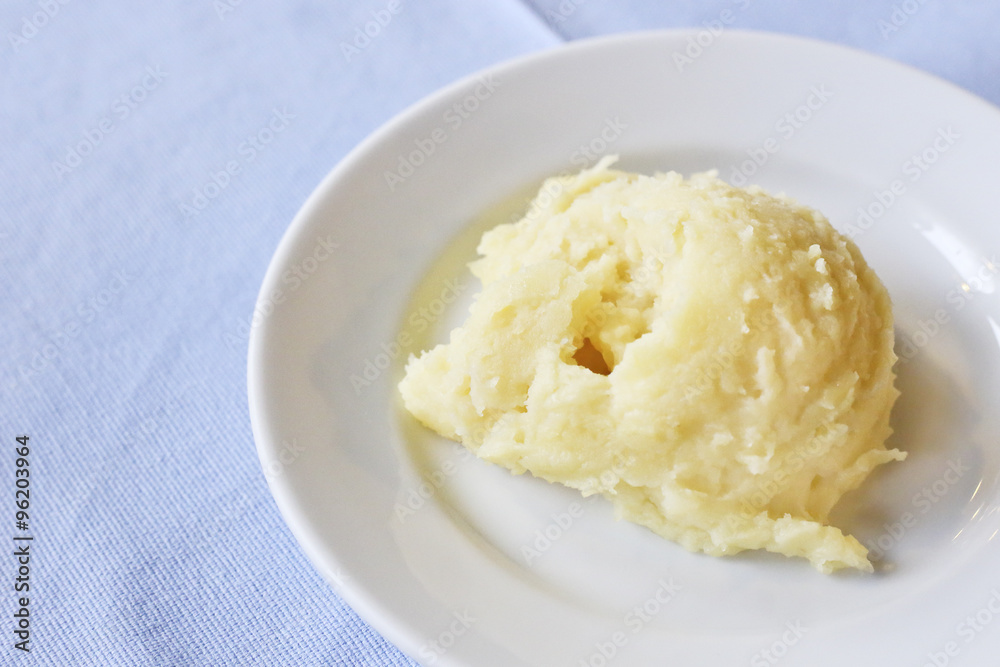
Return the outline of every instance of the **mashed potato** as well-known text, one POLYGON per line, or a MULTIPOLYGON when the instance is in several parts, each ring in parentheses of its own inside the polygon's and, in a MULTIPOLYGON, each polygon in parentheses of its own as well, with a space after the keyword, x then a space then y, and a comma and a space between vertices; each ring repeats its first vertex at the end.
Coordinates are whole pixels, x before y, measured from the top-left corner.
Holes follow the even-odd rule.
POLYGON ((485 460, 611 500, 619 517, 641 524, 688 549, 718 556, 755 548, 808 559, 823 573, 847 567, 872 571, 865 547, 825 521, 843 493, 858 486, 876 465, 906 457, 901 451, 885 449, 890 411, 898 393, 894 386, 893 320, 888 293, 850 240, 837 233, 823 216, 787 198, 771 196, 759 188, 736 189, 717 179, 714 173, 638 175, 609 169, 608 157, 592 169, 546 182, 525 218, 485 233, 471 269, 484 285, 464 325, 451 333, 449 342, 410 359, 400 389, 407 409, 429 428, 464 445, 485 460))

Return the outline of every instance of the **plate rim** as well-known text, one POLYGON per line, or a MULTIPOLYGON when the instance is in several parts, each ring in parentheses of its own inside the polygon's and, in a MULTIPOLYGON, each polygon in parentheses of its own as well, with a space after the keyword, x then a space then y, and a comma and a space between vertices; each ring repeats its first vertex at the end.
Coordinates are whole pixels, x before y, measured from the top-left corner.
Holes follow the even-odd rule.
MULTIPOLYGON (((314 187, 283 233, 268 264, 253 306, 253 315, 266 306, 286 267, 295 260, 295 247, 335 185, 386 138, 430 109, 491 75, 515 74, 519 68, 532 67, 562 58, 574 58, 581 52, 613 48, 642 41, 653 42, 695 36, 704 31, 699 26, 664 29, 627 31, 565 42, 502 60, 467 74, 403 107, 348 151, 314 187)), ((402 617, 383 603, 361 583, 349 586, 327 567, 329 562, 339 563, 336 552, 326 545, 299 509, 300 501, 287 476, 266 475, 267 466, 279 452, 279 444, 269 435, 275 430, 263 389, 267 331, 274 324, 272 318, 264 317, 258 325, 251 325, 247 353, 247 399, 256 452, 270 492, 284 521, 312 566, 345 602, 375 631, 412 659, 417 660, 418 648, 424 638, 402 617)), ((838 55, 877 61, 883 66, 913 75, 931 85, 942 86, 968 104, 993 114, 1000 126, 1000 107, 971 91, 934 73, 884 55, 841 43, 773 31, 726 28, 721 38, 763 43, 781 42, 838 55)), ((444 654, 439 664, 463 664, 444 654)))

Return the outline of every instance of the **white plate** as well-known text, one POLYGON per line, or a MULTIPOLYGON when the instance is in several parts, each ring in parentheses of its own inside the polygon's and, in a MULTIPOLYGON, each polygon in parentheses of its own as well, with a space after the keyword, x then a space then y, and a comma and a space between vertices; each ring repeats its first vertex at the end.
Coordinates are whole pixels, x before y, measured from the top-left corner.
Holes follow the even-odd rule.
POLYGON ((1000 399, 1000 305, 995 288, 1000 232, 996 187, 1000 179, 1000 112, 982 101, 925 73, 838 46, 767 34, 701 31, 636 34, 584 42, 508 63, 450 86, 406 111, 358 147, 323 181, 293 222, 275 255, 262 287, 249 355, 250 408, 259 454, 280 510, 310 559, 356 610, 385 636, 422 663, 448 665, 808 665, 990 665, 1000 653, 1000 399), (604 502, 482 463, 423 429, 401 411, 395 388, 407 353, 445 339, 476 289, 465 268, 482 229, 524 211, 527 195, 548 175, 579 168, 604 152, 619 153, 624 169, 696 171, 714 167, 728 180, 756 182, 816 207, 843 229, 856 225, 857 241, 895 299, 900 364, 892 443, 912 454, 905 463, 886 466, 838 508, 834 522, 883 552, 875 575, 819 575, 803 561, 756 553, 721 559, 692 554, 633 525, 615 522, 604 502))

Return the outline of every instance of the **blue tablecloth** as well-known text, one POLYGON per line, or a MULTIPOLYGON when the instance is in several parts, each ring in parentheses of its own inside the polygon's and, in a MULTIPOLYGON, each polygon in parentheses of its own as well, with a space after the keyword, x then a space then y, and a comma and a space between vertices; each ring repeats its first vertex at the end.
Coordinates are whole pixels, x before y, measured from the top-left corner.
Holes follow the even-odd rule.
POLYGON ((0 569, 0 665, 400 665, 413 663, 357 617, 305 560, 272 501, 254 451, 246 400, 247 325, 267 263, 293 214, 324 175, 359 141, 406 106, 456 78, 499 61, 583 37, 650 28, 714 25, 724 15, 728 27, 786 32, 842 43, 911 63, 1000 104, 1000 4, 992 0, 853 0, 819 5, 757 0, 609 0, 355 1, 168 0, 162 3, 53 0, 13 0, 0 6, 0 384, 0 537, 7 545, 0 569), (31 491, 24 517, 16 517, 19 479, 31 491), (28 654, 17 648, 19 624, 28 626, 28 654), (26 456, 18 460, 18 436, 28 436, 26 456))

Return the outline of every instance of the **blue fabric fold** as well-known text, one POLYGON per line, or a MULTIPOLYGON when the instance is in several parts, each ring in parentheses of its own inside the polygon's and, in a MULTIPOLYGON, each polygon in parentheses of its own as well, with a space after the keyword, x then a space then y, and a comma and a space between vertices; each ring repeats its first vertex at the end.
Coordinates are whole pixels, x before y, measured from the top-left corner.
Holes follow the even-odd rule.
MULTIPOLYGON (((1000 8, 993 2, 919 3, 911 15, 889 0, 801 6, 752 0, 647 2, 641 0, 341 1, 172 0, 148 4, 114 1, 25 0, 0 6, 0 350, 0 484, 4 517, 13 508, 14 437, 30 435, 32 563, 30 656, 13 648, 6 611, 0 665, 406 665, 415 664, 358 617, 308 563, 277 512, 255 453, 246 400, 247 322, 270 257, 293 215, 326 173, 360 141, 410 104, 472 71, 569 40, 634 29, 723 26, 786 32, 831 40, 902 60, 945 77, 995 103, 1000 102, 1000 8)), ((15 596, 5 584, 0 609, 11 610, 15 596)))

